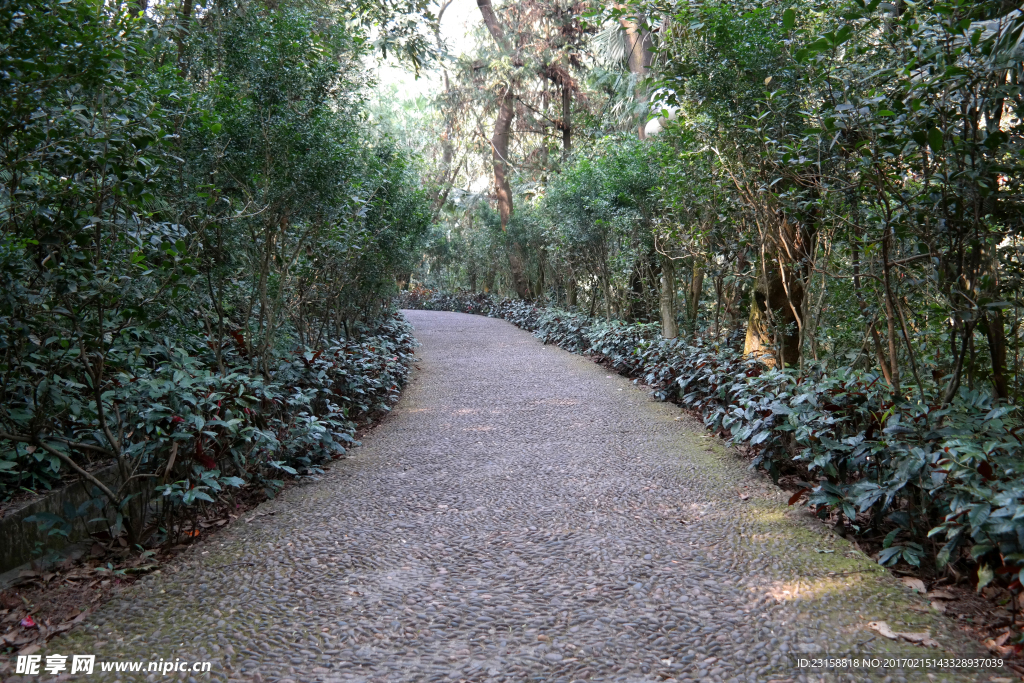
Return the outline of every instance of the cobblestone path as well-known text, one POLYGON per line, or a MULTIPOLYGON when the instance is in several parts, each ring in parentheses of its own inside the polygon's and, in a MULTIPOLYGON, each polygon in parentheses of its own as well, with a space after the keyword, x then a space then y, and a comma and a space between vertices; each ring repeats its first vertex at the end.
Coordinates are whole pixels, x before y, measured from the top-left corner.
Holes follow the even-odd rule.
MULTIPOLYGON (((143 580, 66 639, 52 642, 47 652, 96 653, 99 659, 212 659, 214 680, 283 681, 751 681, 822 680, 823 674, 795 669, 796 658, 836 654, 934 656, 978 652, 955 636, 927 606, 849 545, 785 504, 785 497, 671 405, 656 403, 626 380, 583 358, 542 344, 506 322, 459 313, 407 312, 422 346, 413 380, 396 410, 354 453, 318 481, 298 486, 192 550, 175 566, 143 580), (866 627, 871 620, 884 620, 896 631, 930 631, 943 647, 931 649, 884 639, 866 627)), ((991 674, 906 671, 827 674, 825 680, 990 680, 991 674)))

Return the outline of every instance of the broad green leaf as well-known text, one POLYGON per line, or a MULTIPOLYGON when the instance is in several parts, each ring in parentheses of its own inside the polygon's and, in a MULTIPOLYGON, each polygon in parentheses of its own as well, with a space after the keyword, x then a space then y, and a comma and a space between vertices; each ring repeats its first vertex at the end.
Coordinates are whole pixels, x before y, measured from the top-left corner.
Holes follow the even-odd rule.
POLYGON ((795 27, 796 19, 796 10, 793 8, 787 8, 783 13, 783 25, 786 30, 790 30, 795 27))

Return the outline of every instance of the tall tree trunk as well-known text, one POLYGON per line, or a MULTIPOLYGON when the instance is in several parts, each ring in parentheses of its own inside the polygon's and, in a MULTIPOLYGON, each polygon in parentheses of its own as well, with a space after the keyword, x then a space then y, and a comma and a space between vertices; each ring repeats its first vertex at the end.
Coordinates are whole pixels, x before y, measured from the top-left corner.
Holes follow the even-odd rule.
POLYGON ((483 20, 489 32, 501 50, 507 54, 511 53, 511 48, 507 41, 504 30, 493 9, 490 0, 477 0, 478 8, 480 9, 483 20))
POLYGON ((185 40, 188 34, 187 26, 191 18, 193 7, 193 0, 183 0, 179 16, 180 29, 175 36, 175 40, 177 47, 178 57, 177 61, 180 75, 185 78, 187 74, 185 62, 185 53, 186 45, 185 40))
POLYGON ((770 366, 774 365, 774 353, 771 346, 769 325, 768 324, 766 298, 755 283, 752 288, 749 315, 743 352, 745 356, 756 358, 763 361, 770 366))
POLYGON ((744 355, 759 357, 771 366, 775 363, 767 357, 772 355, 786 365, 795 365, 799 363, 800 353, 800 336, 796 328, 796 318, 793 312, 794 306, 798 309, 802 305, 803 289, 791 274, 787 274, 790 284, 788 293, 781 274, 777 271, 769 273, 769 280, 755 283, 744 349, 744 355), (782 338, 772 338, 772 322, 776 328, 775 332, 782 338))
MULTIPOLYGON (((997 398, 1005 400, 1009 398, 1006 374, 1006 363, 1007 347, 1005 333, 1005 322, 1002 310, 998 309, 989 309, 981 315, 979 325, 986 336, 989 348, 992 372, 992 382, 994 393, 997 398)), ((988 283, 980 298, 997 300, 1001 298, 999 279, 999 264, 993 249, 983 256, 987 261, 988 270, 987 277, 980 278, 981 282, 988 283)))
POLYGON ((509 86, 501 98, 499 110, 491 140, 493 172, 498 211, 502 230, 506 231, 513 209, 512 193, 507 173, 508 169, 508 152, 511 126, 514 115, 514 94, 509 86))
MULTIPOLYGON (((507 233, 507 226, 513 211, 513 202, 511 188, 507 173, 508 167, 507 163, 511 125, 514 115, 514 95, 509 85, 502 98, 492 140, 492 162, 497 203, 502 231, 507 233)), ((509 239, 509 265, 515 291, 521 299, 530 300, 531 296, 529 280, 526 276, 522 246, 515 239, 509 239)))
MULTIPOLYGON (((992 309, 981 318, 989 345, 992 368, 992 381, 995 394, 999 399, 1009 399, 1006 365, 1007 348, 1003 314, 1001 309, 992 309)), ((999 282, 999 264, 995 244, 988 253, 989 277, 987 281, 989 285, 987 295, 996 300, 1002 299, 999 282)), ((985 112, 986 130, 989 135, 998 132, 1004 115, 1005 99, 998 96, 985 112)), ((998 215, 998 192, 992 192, 984 201, 984 213, 998 215)), ((998 70, 994 76, 993 86, 999 88, 1006 83, 1006 70, 998 70)), ((999 188, 998 164, 993 164, 990 182, 993 188, 999 188)))
MULTIPOLYGON (((495 122, 494 132, 491 139, 493 172, 496 197, 502 232, 507 232, 507 226, 513 211, 512 193, 508 175, 510 168, 508 161, 511 126, 514 115, 514 105, 515 97, 512 84, 508 82, 501 96, 498 115, 495 122)), ((514 288, 521 299, 530 300, 531 296, 529 281, 525 272, 522 246, 516 240, 509 240, 509 262, 514 288)), ((485 24, 500 49, 506 54, 510 54, 511 50, 502 27, 489 0, 476 0, 485 24)))
POLYGON ((661 255, 661 283, 659 300, 662 325, 662 338, 671 339, 678 337, 678 331, 675 316, 675 297, 676 281, 673 261, 669 256, 661 255))
POLYGON ((696 328, 697 317, 701 294, 703 289, 704 271, 694 262, 692 270, 692 274, 687 295, 687 317, 694 329, 696 328))
MULTIPOLYGON (((636 22, 624 19, 620 22, 625 32, 625 49, 629 71, 636 77, 638 84, 636 92, 638 99, 646 99, 639 87, 639 83, 647 74, 647 70, 652 60, 651 37, 649 32, 643 32, 636 22)), ((638 128, 639 139, 645 139, 645 122, 641 121, 638 128)))

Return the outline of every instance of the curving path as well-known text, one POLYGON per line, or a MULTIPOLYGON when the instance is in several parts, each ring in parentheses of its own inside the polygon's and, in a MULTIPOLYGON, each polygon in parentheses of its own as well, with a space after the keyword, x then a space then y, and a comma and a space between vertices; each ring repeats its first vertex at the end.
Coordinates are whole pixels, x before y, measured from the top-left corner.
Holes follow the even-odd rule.
MULTIPOLYGON (((641 389, 583 358, 546 346, 504 321, 453 313, 408 311, 422 345, 413 380, 393 415, 319 481, 296 487, 205 543, 197 545, 177 567, 147 578, 48 651, 99 654, 98 659, 211 659, 214 680, 288 681, 521 681, 822 680, 822 674, 794 668, 793 657, 837 653, 964 654, 975 651, 948 631, 923 601, 907 592, 850 545, 787 506, 783 496, 672 406, 653 402, 641 389), (885 620, 895 631, 930 631, 944 646, 939 651, 887 640, 865 627, 870 620, 885 620)), ((990 673, 859 672, 826 680, 990 680, 990 673)))

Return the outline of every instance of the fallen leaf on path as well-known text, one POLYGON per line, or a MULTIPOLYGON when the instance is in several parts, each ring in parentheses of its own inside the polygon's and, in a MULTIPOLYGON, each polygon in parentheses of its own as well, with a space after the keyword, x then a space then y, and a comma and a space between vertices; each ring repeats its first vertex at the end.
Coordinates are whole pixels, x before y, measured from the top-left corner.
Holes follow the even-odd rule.
POLYGON ((32 644, 27 646, 18 651, 18 655, 23 656, 31 655, 40 649, 41 645, 37 643, 32 644))
POLYGON ((874 630, 884 637, 892 640, 901 639, 911 643, 931 647, 939 647, 939 643, 930 637, 930 632, 918 633, 894 632, 885 621, 874 621, 867 624, 870 629, 874 630))
POLYGON ((900 580, 905 586, 919 593, 923 594, 927 592, 925 584, 921 579, 912 577, 902 577, 900 580))
POLYGON ((956 596, 946 591, 939 590, 935 590, 927 594, 927 597, 933 600, 955 600, 956 596))
POLYGON ((812 489, 808 488, 802 488, 790 497, 788 504, 791 506, 795 504, 804 494, 808 493, 812 489))
POLYGON ((37 626, 37 625, 31 616, 27 616, 21 620, 20 625, 24 628, 32 628, 37 626))
POLYGON ((923 633, 898 633, 897 635, 906 641, 928 647, 932 647, 936 648, 940 647, 939 643, 930 637, 930 633, 928 631, 923 633))
POLYGON ((991 651, 1001 656, 1006 656, 1010 655, 1014 648, 998 644, 997 639, 988 638, 982 643, 991 651))
POLYGON ((944 603, 936 600, 932 600, 930 604, 932 608, 941 613, 943 613, 946 611, 946 607, 944 603))
POLYGON ((85 620, 92 611, 92 607, 89 607, 79 613, 74 617, 70 623, 77 624, 85 620))
POLYGON ((891 629, 886 622, 869 622, 868 625, 869 628, 876 631, 883 636, 889 639, 896 640, 897 636, 891 629))

